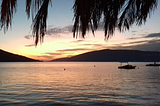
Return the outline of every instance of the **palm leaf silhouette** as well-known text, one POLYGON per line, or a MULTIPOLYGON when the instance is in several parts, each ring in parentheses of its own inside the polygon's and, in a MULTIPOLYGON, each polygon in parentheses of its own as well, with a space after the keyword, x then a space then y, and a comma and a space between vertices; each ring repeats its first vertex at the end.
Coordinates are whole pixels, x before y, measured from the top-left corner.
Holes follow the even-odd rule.
MULTIPOLYGON (((151 13, 153 11, 156 9, 158 0, 75 0, 73 7, 74 17, 73 33, 73 37, 77 37, 80 36, 85 37, 86 33, 86 31, 92 30, 93 35, 96 30, 97 30, 99 23, 100 22, 102 21, 104 25, 104 33, 106 40, 114 34, 116 28, 121 32, 126 31, 124 30, 129 30, 130 28, 134 23, 139 26, 145 23, 147 18, 151 13)), ((47 25, 48 7, 49 3, 51 3, 51 0, 26 0, 26 12, 29 19, 30 17, 30 13, 32 14, 33 22, 31 26, 32 26, 33 37, 34 35, 35 37, 35 43, 37 46, 38 42, 43 42, 43 38, 46 32, 47 25), (33 15, 36 14, 35 16, 33 15)), ((7 31, 10 26, 12 25, 12 21, 13 15, 16 10, 17 2, 17 0, 2 0, 1 5, 1 17, 0 21, 1 29, 4 29, 4 31, 7 31)))

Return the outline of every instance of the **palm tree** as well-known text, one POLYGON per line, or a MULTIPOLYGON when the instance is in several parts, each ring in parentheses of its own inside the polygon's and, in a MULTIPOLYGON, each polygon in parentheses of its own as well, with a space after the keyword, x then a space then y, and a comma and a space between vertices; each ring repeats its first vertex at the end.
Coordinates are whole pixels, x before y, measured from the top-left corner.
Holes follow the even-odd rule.
MULTIPOLYGON (((74 15, 73 36, 75 37, 80 36, 85 37, 86 33, 87 30, 88 32, 91 28, 93 34, 95 33, 94 32, 98 27, 100 21, 103 20, 104 26, 105 38, 107 39, 112 36, 115 31, 116 28, 121 32, 129 29, 134 23, 139 26, 145 23, 148 16, 157 6, 157 4, 158 0, 75 0, 74 6, 73 7, 74 15), (81 32, 81 34, 78 33, 81 32)), ((48 6, 50 2, 51 4, 51 0, 26 0, 26 12, 28 16, 29 19, 30 17, 30 13, 32 13, 33 20, 32 27, 33 34, 35 37, 35 43, 37 46, 38 42, 42 42, 44 36, 46 32, 46 30, 47 24, 46 24, 48 12, 48 6), (37 12, 34 18, 34 11, 38 11, 37 12)), ((16 6, 17 0, 2 0, 1 5, 1 16, 0 21, 1 29, 4 29, 4 31, 7 31, 8 29, 12 24, 12 20, 14 12, 16 12, 16 6)))

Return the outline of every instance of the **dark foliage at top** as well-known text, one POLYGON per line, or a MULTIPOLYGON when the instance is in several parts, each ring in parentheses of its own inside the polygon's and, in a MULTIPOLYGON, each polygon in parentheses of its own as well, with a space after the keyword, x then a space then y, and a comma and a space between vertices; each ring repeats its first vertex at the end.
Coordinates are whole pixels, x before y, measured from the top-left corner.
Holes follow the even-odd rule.
MULTIPOLYGON (((117 27, 120 32, 122 31, 129 30, 130 26, 132 26, 134 23, 139 26, 146 22, 146 20, 148 16, 157 6, 157 4, 158 0, 75 0, 74 7, 73 5, 74 15, 73 36, 75 37, 80 36, 85 37, 86 33, 87 30, 88 32, 91 28, 93 35, 95 31, 98 27, 99 22, 103 20, 104 26, 105 38, 107 39, 111 36, 112 36, 117 27)), ((28 16, 29 19, 30 15, 30 12, 32 12, 33 23, 32 24, 32 32, 36 39, 35 40, 35 41, 36 46, 40 40, 41 43, 46 32, 47 24, 46 24, 48 12, 48 6, 51 2, 51 0, 26 0, 26 12, 28 16), (34 17, 34 13, 36 14, 34 17)), ((12 24, 12 20, 14 12, 16 12, 17 0, 2 0, 1 4, 1 8, 0 23, 1 29, 4 29, 4 31, 7 31, 8 29, 12 24)))

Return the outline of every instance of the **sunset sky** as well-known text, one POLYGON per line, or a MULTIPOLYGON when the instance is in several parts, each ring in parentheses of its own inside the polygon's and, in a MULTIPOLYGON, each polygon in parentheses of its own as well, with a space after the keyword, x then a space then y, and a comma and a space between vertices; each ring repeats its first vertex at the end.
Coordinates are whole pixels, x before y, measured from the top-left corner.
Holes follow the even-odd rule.
POLYGON ((53 0, 51 5, 49 5, 49 13, 47 23, 48 25, 47 30, 47 34, 44 38, 44 42, 36 47, 34 45, 34 39, 32 35, 32 32, 30 27, 32 22, 32 18, 28 19, 25 11, 25 0, 18 0, 17 9, 16 13, 14 14, 12 26, 5 34, 3 29, 0 32, 0 49, 17 54, 29 57, 34 59, 45 60, 52 60, 58 58, 71 56, 79 54, 86 52, 104 49, 128 49, 148 51, 160 51, 160 2, 158 2, 158 6, 156 10, 148 17, 147 21, 144 25, 140 26, 132 26, 129 31, 122 33, 116 31, 114 35, 108 41, 104 40, 104 34, 103 27, 99 27, 94 36, 90 32, 86 35, 85 39, 79 37, 74 39, 71 30, 72 30, 73 20, 73 12, 72 8, 74 0, 53 0))

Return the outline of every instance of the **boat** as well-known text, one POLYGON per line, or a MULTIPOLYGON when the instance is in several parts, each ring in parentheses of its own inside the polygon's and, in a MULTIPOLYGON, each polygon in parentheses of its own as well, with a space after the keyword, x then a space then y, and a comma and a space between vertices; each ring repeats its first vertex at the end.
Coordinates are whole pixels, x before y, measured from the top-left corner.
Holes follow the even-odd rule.
POLYGON ((152 64, 146 64, 146 66, 160 66, 160 64, 158 64, 155 62, 152 64))
POLYGON ((117 68, 122 69, 135 69, 136 66, 134 66, 129 64, 121 66, 123 65, 121 64, 122 65, 117 68))

